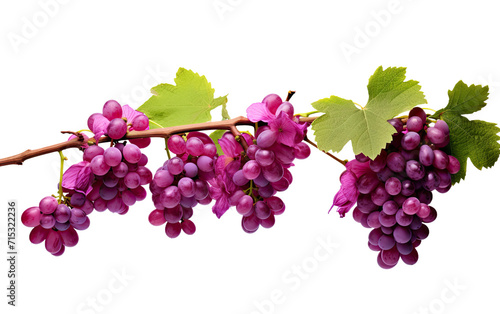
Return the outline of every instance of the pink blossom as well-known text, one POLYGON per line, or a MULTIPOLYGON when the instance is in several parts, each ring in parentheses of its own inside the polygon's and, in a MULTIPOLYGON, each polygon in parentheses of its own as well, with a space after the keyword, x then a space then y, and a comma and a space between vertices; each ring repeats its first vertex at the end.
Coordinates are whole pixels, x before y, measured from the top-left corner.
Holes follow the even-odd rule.
POLYGON ((67 190, 74 190, 82 193, 86 195, 90 192, 92 188, 92 184, 93 176, 90 166, 90 162, 86 161, 83 161, 73 165, 64 172, 63 177, 62 183, 62 187, 67 190))
POLYGON ((247 115, 248 119, 252 122, 257 122, 261 121, 269 123, 271 121, 277 118, 276 117, 276 116, 270 112, 266 105, 263 103, 255 103, 253 104, 247 108, 247 115))
POLYGON ((295 145, 295 141, 296 135, 300 130, 295 122, 293 122, 291 118, 284 112, 280 112, 276 118, 269 122, 269 126, 271 130, 277 133, 277 142, 291 147, 295 145))
POLYGON ((364 174, 371 171, 369 167, 369 162, 360 163, 356 159, 349 161, 346 165, 346 170, 341 174, 340 179, 341 185, 340 189, 335 196, 330 211, 334 206, 338 207, 337 211, 343 218, 347 212, 356 204, 359 192, 356 186, 357 179, 364 174))

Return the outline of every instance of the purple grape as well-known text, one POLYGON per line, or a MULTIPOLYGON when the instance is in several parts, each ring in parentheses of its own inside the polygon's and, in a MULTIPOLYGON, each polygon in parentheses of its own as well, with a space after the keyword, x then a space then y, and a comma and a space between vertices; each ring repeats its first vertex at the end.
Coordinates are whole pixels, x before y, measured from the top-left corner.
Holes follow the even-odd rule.
POLYGON ((420 143, 420 136, 418 133, 410 131, 404 135, 401 141, 401 144, 402 148, 408 151, 415 150, 413 149, 417 148, 420 143))
POLYGON ((413 194, 416 191, 415 186, 413 182, 409 180, 404 180, 402 183, 402 187, 401 194, 405 196, 409 196, 413 194))
POLYGON ((83 160, 90 162, 91 162, 94 157, 99 155, 103 155, 104 153, 104 149, 101 147, 96 145, 92 145, 85 149, 83 156, 83 160))
POLYGON ((369 163, 370 169, 375 172, 378 172, 382 170, 386 166, 387 154, 387 153, 384 149, 374 160, 370 160, 369 163))
POLYGON ((181 226, 182 230, 185 234, 190 235, 194 234, 196 230, 196 227, 194 223, 190 220, 188 219, 186 219, 181 222, 181 226))
POLYGON ((138 163, 141 158, 142 154, 139 147, 133 144, 128 143, 123 149, 122 153, 125 160, 130 163, 133 164, 138 163))
POLYGON ((424 224, 422 224, 422 226, 418 229, 413 231, 418 240, 423 240, 427 238, 429 234, 429 230, 427 226, 424 224))
POLYGON ((156 172, 154 176, 153 181, 158 187, 163 188, 170 186, 174 181, 174 178, 172 174, 167 170, 160 170, 156 172))
POLYGON ((428 216, 424 218, 422 218, 422 222, 426 223, 430 223, 434 221, 437 217, 437 211, 431 206, 429 206, 430 212, 428 216))
POLYGON ((197 161, 197 165, 200 170, 202 171, 209 172, 213 170, 214 170, 214 159, 207 156, 200 156, 197 161))
POLYGON ((372 172, 368 172, 359 177, 356 183, 356 186, 360 193, 364 194, 368 194, 376 188, 379 183, 378 177, 373 173, 372 172))
POLYGON ((413 250, 414 248, 412 243, 410 242, 406 242, 408 243, 396 243, 396 245, 398 252, 402 255, 406 255, 410 254, 413 250))
POLYGON ((111 120, 107 128, 107 135, 111 138, 116 140, 120 139, 126 135, 127 131, 127 124, 123 119, 119 118, 114 118, 116 119, 111 120))
POLYGON ((283 176, 284 172, 283 166, 276 162, 274 162, 270 165, 262 168, 262 172, 264 176, 264 178, 270 182, 276 182, 280 180, 283 176))
POLYGON ((406 164, 406 172, 409 178, 415 181, 417 181, 421 179, 425 176, 425 170, 422 164, 414 160, 408 160, 406 164))
POLYGON ((184 165, 184 171, 186 176, 189 177, 193 178, 197 176, 198 172, 198 168, 194 163, 190 162, 189 162, 185 164, 184 165))
POLYGON ((236 206, 236 210, 237 210, 239 214, 244 215, 244 216, 252 212, 253 208, 253 199, 252 197, 248 195, 243 195, 245 196, 241 197, 237 205, 236 206))
POLYGON ((380 181, 385 182, 390 178, 395 176, 396 175, 392 170, 387 167, 386 167, 380 171, 376 174, 380 181))
POLYGON ((274 163, 275 157, 275 156, 273 152, 269 150, 261 149, 259 149, 255 154, 255 159, 258 163, 259 165, 263 167, 269 166, 274 163))
POLYGON ((355 155, 355 159, 360 162, 362 163, 366 162, 370 160, 370 158, 366 156, 362 153, 355 155))
POLYGON ((110 147, 103 153, 105 163, 109 166, 112 167, 118 166, 121 163, 122 159, 122 154, 120 150, 115 147, 110 147))
POLYGON ((208 195, 209 191, 208 186, 206 182, 201 180, 196 180, 195 183, 195 198, 196 200, 200 200, 206 198, 208 195))
POLYGON ((377 228, 381 227, 381 222, 380 224, 379 218, 380 212, 378 211, 374 211, 369 214, 368 213, 367 222, 368 226, 372 228, 377 228))
POLYGON ((359 210, 363 213, 368 214, 373 211, 379 208, 378 207, 378 206, 372 202, 371 195, 369 194, 360 194, 358 197, 357 202, 357 206, 359 210))
POLYGON ((61 223, 65 223, 68 221, 69 221, 71 215, 71 211, 68 206, 67 206, 63 204, 59 204, 53 214, 56 221, 56 222, 61 223))
POLYGON ((183 215, 183 210, 181 206, 179 205, 177 205, 171 208, 166 208, 164 211, 164 216, 165 220, 169 223, 176 223, 182 219, 183 215))
POLYGON ((434 152, 431 147, 430 147, 427 145, 423 145, 420 147, 419 158, 420 163, 424 165, 425 166, 431 166, 434 160, 434 152))
POLYGON ((379 220, 382 226, 387 227, 391 227, 395 225, 396 223, 396 217, 393 215, 388 215, 384 212, 382 211, 379 216, 379 220))
POLYGON ((388 215, 395 215, 399 208, 398 204, 395 201, 391 200, 387 200, 383 205, 383 212, 388 215))
POLYGON ((264 219, 268 218, 271 214, 271 210, 270 209, 266 204, 265 202, 261 201, 257 201, 255 204, 255 213, 256 217, 260 219, 264 219))
POLYGON ((128 167, 126 163, 122 162, 121 161, 118 165, 112 168, 112 171, 115 176, 119 178, 123 178, 128 172, 128 167))
POLYGON ((175 154, 179 154, 178 155, 182 154, 187 151, 186 150, 186 143, 182 137, 178 135, 173 135, 168 139, 167 143, 168 149, 175 154))
POLYGON ((427 138, 434 144, 438 145, 444 143, 446 136, 444 132, 439 129, 435 127, 429 127, 427 130, 427 138))
POLYGON ((450 173, 446 170, 442 170, 436 169, 435 171, 439 178, 440 183, 438 187, 439 188, 445 188, 451 185, 451 177, 450 173))
POLYGON ((123 178, 125 186, 130 189, 133 189, 138 187, 141 183, 141 179, 138 173, 136 172, 130 172, 123 178))
POLYGON ((384 235, 380 228, 375 228, 370 232, 368 237, 369 241, 372 245, 377 245, 378 247, 378 242, 381 236, 384 235))
POLYGON ((233 176, 232 181, 238 186, 243 186, 248 183, 249 180, 245 177, 243 170, 238 170, 233 176))
POLYGON ((419 190, 417 194, 417 197, 421 203, 428 204, 432 201, 433 195, 432 197, 432 192, 422 189, 423 190, 419 190))
POLYGON ((435 171, 429 170, 431 171, 427 171, 426 175, 424 177, 424 181, 423 186, 425 190, 430 191, 434 190, 439 187, 440 183, 440 178, 435 171))
POLYGON ((275 114, 278 108, 282 103, 282 99, 276 94, 269 94, 264 98, 262 102, 266 105, 267 109, 273 114, 275 114))
POLYGON ((261 168, 257 162, 253 160, 249 160, 243 167, 242 170, 244 175, 246 179, 251 180, 252 180, 258 177, 261 172, 261 168))
POLYGON ((134 130, 141 131, 146 130, 149 126, 149 120, 147 116, 145 115, 137 115, 132 121, 132 126, 134 130))
POLYGON ((420 117, 421 121, 424 123, 426 122, 427 116, 425 112, 422 108, 418 107, 414 107, 409 113, 409 117, 417 116, 420 117))
POLYGON ((52 214, 56 209, 58 205, 58 200, 51 196, 46 196, 48 197, 44 197, 39 203, 39 206, 38 206, 42 214, 52 214))
POLYGON ((276 142, 277 137, 278 133, 273 131, 269 129, 268 129, 259 134, 257 138, 257 145, 261 148, 267 148, 271 146, 276 142))
POLYGON ((417 214, 417 216, 423 219, 427 218, 431 213, 431 209, 430 208, 427 204, 423 204, 421 203, 420 207, 416 214, 417 214))
POLYGON ((450 155, 449 158, 449 162, 447 168, 447 169, 450 173, 451 174, 455 174, 459 172, 460 168, 460 163, 456 157, 450 155))
POLYGON ((259 149, 259 147, 257 145, 253 144, 249 146, 246 153, 249 159, 250 158, 251 160, 255 160, 255 158, 256 153, 259 149))
POLYGON ((49 214, 43 214, 40 216, 40 220, 39 222, 40 226, 46 229, 50 229, 55 226, 56 221, 53 215, 49 214))
POLYGON ((407 121, 407 128, 409 131, 418 132, 423 129, 423 122, 421 118, 417 116, 411 116, 407 121))
POLYGON ((276 112, 276 116, 279 116, 280 113, 283 112, 291 118, 293 117, 294 113, 294 109, 293 105, 289 102, 288 101, 284 101, 277 109, 276 112))
POLYGON ((182 229, 181 223, 179 222, 175 223, 171 223, 167 222, 165 229, 165 231, 166 235, 170 238, 175 238, 179 236, 182 229))
POLYGON ((195 156, 199 156, 203 154, 204 152, 204 144, 200 138, 196 137, 190 137, 186 142, 186 152, 190 155, 195 156))
POLYGON ((120 104, 117 101, 113 100, 109 100, 104 104, 103 109, 103 115, 110 121, 116 118, 121 118, 123 113, 122 112, 122 108, 120 104))
POLYGON ((21 217, 21 220, 24 225, 28 227, 35 227, 39 225, 41 216, 40 208, 38 207, 30 207, 24 211, 21 217))
POLYGON ((398 262, 400 257, 400 253, 398 251, 396 246, 393 246, 391 249, 387 250, 382 250, 380 255, 381 257, 382 262, 390 267, 394 267, 398 262))
POLYGON ((162 203, 164 207, 169 208, 171 208, 177 206, 180 202, 181 198, 181 194, 177 186, 168 186, 162 193, 160 198, 162 203))
POLYGON ((391 119, 387 121, 396 129, 397 133, 401 133, 403 130, 403 126, 404 126, 401 120, 399 119, 391 119))
POLYGON ((258 219, 255 215, 251 215, 242 218, 242 227, 244 231, 248 233, 252 233, 256 231, 259 227, 260 223, 259 217, 258 219))
POLYGON ((405 159, 400 153, 396 152, 391 152, 387 157, 387 167, 391 170, 395 172, 401 172, 405 169, 406 161, 405 159))
POLYGON ((437 120, 434 126, 436 128, 440 130, 447 136, 449 135, 449 128, 447 124, 444 120, 437 120))
POLYGON ((402 207, 403 211, 408 215, 413 215, 417 213, 420 208, 420 201, 415 197, 410 197, 403 203, 402 207))
POLYGON ((386 202, 386 201, 390 199, 390 196, 385 189, 384 185, 380 184, 370 193, 372 202, 376 205, 381 206, 386 202))
POLYGON ((173 158, 168 160, 166 163, 167 168, 169 172, 173 175, 177 175, 181 173, 182 173, 184 167, 184 163, 181 158, 177 157, 173 157, 173 158))
POLYGON ((108 187, 103 184, 100 188, 99 191, 100 196, 102 199, 107 201, 113 199, 118 193, 118 189, 115 187, 108 187))
POLYGON ((388 250, 394 247, 395 243, 396 243, 393 237, 385 234, 379 238, 378 245, 382 250, 388 250))
POLYGON ((179 181, 177 186, 181 194, 186 197, 191 197, 195 196, 196 186, 195 188, 195 183, 192 179, 187 177, 182 177, 179 181))
POLYGON ((436 168, 439 169, 443 170, 446 169, 449 163, 449 157, 447 154, 440 150, 434 150, 434 153, 435 157, 432 165, 436 168))
POLYGON ((395 177, 390 177, 385 183, 385 189, 389 195, 396 195, 400 193, 402 189, 401 181, 399 180, 395 177))
POLYGON ((408 228, 400 226, 396 226, 393 232, 393 236, 396 242, 401 244, 406 243, 411 240, 412 234, 411 230, 408 228))
POLYGON ((401 226, 408 226, 412 223, 413 219, 413 215, 409 215, 405 213, 403 209, 399 209, 396 214, 395 216, 397 224, 398 224, 401 226))
POLYGON ((275 222, 275 217, 272 213, 268 218, 264 219, 263 218, 260 222, 260 225, 265 228, 270 228, 274 226, 275 222))
POLYGON ((301 142, 294 146, 294 154, 297 159, 305 159, 310 156, 311 150, 309 146, 309 145, 303 142, 301 142))

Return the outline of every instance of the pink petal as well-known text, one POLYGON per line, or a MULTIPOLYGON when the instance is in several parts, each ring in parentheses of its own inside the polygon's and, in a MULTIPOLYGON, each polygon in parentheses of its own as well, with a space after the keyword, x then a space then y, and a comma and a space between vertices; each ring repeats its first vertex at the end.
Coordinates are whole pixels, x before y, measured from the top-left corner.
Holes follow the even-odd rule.
POLYGON ((298 130, 296 125, 285 112, 280 112, 279 116, 273 120, 269 124, 270 128, 278 134, 277 140, 278 142, 291 147, 295 145, 295 138, 298 130))
POLYGON ((91 185, 93 177, 90 167, 90 163, 87 161, 83 161, 73 165, 65 171, 63 175, 62 186, 64 189, 71 190, 76 190, 85 194, 89 193, 91 189, 91 185))
POLYGON ((131 123, 135 117, 139 116, 140 115, 144 115, 144 113, 137 111, 133 109, 129 106, 127 105, 123 105, 125 106, 122 106, 123 117, 125 117, 126 118, 128 123, 131 123))
POLYGON ((276 117, 276 116, 269 111, 267 107, 264 103, 255 103, 250 106, 246 109, 247 114, 247 118, 252 122, 258 122, 260 121, 269 122, 277 118, 276 117))
POLYGON ((238 143, 234 137, 230 132, 226 132, 218 141, 219 144, 225 155, 229 156, 230 157, 235 158, 239 156, 243 150, 242 146, 238 143))
POLYGON ((219 218, 228 210, 230 206, 228 197, 225 195, 223 195, 223 196, 216 200, 216 202, 212 209, 213 213, 219 218))
POLYGON ((347 162, 346 167, 349 171, 353 172, 357 178, 368 172, 371 172, 368 161, 362 163, 356 160, 356 159, 350 160, 352 161, 347 162))

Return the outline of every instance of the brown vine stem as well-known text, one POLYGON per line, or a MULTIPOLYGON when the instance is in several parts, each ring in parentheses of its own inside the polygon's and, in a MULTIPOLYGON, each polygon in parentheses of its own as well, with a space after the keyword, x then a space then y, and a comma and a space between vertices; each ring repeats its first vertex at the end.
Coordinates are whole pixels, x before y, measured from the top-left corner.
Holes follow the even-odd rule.
MULTIPOLYGON (((342 160, 338 158, 330 153, 326 152, 322 150, 321 151, 335 160, 345 166, 345 165, 347 162, 347 160, 342 160)), ((304 140, 305 141, 319 150, 320 150, 316 144, 307 138, 307 135, 304 140)))
MULTIPOLYGON (((241 137, 241 133, 236 128, 237 125, 243 125, 254 126, 254 123, 242 116, 231 119, 219 121, 185 125, 162 128, 153 129, 142 131, 129 131, 124 139, 148 138, 155 137, 166 138, 171 135, 194 131, 213 130, 219 129, 228 130, 241 137)), ((95 142, 95 138, 84 139, 80 133, 76 133, 77 137, 68 141, 33 150, 29 149, 21 153, 8 157, 0 159, 0 167, 14 164, 21 165, 28 159, 47 154, 64 150, 70 148, 80 148, 88 142, 95 142)), ((313 122, 315 117, 301 117, 300 120, 304 122, 313 122)), ((105 136, 100 138, 99 143, 110 142, 110 138, 105 136)), ((61 132, 74 134, 76 132, 66 131, 61 132)), ((246 142, 241 140, 242 145, 246 146, 246 142)))

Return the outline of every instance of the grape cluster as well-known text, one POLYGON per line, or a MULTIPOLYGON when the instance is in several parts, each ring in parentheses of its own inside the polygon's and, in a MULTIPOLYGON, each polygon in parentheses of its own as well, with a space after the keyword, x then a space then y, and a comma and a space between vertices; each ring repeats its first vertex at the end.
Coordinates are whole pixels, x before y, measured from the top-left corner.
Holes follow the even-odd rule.
MULTIPOLYGON (((285 209, 285 203, 274 194, 287 190, 293 179, 292 175, 289 169, 293 164, 294 159, 306 159, 310 153, 310 147, 302 141, 305 136, 305 131, 308 125, 299 123, 298 117, 294 117, 294 107, 289 101, 283 101, 277 94, 270 94, 260 103, 253 106, 260 105, 267 113, 267 124, 261 122, 255 134, 255 138, 242 134, 243 140, 250 144, 243 155, 226 166, 224 170, 227 178, 232 181, 225 185, 229 192, 229 206, 235 206, 238 213, 242 215, 242 227, 245 232, 252 233, 258 230, 259 226, 270 229, 275 223, 275 216, 283 213, 285 209)), ((219 142, 224 141, 231 143, 236 143, 236 138, 228 131, 219 142)))
MULTIPOLYGON (((121 106, 116 100, 109 100, 104 104, 102 113, 93 113, 88 119, 87 123, 90 130, 96 135, 97 139, 102 135, 106 135, 113 140, 121 140, 127 133, 127 132, 132 130, 141 131, 149 129, 149 118, 141 112, 134 110, 127 105, 121 106)), ((144 148, 150 145, 151 139, 149 138, 140 138, 138 139, 130 139, 130 142, 136 145, 140 148, 144 148)))
POLYGON ((46 250, 55 256, 59 256, 63 254, 66 247, 73 247, 78 243, 79 239, 78 235, 75 229, 80 230, 84 230, 88 228, 90 221, 87 215, 93 211, 93 207, 89 204, 88 200, 77 197, 69 204, 59 203, 57 199, 51 196, 47 196, 42 199, 38 206, 28 208, 22 213, 21 220, 25 226, 34 228, 30 231, 29 239, 34 244, 38 244, 45 241, 45 246, 46 250))
POLYGON ((212 139, 202 132, 192 132, 187 135, 186 139, 178 135, 171 136, 167 142, 168 149, 177 155, 166 161, 156 172, 150 186, 150 190, 153 194, 152 199, 156 209, 150 213, 149 220, 152 225, 159 226, 165 224, 165 234, 171 238, 176 238, 182 232, 191 235, 196 231, 196 226, 190 219, 193 214, 193 208, 199 203, 203 205, 209 204, 212 200, 208 193, 209 187, 207 181, 214 177, 214 165, 217 153, 217 149, 212 139))
POLYGON ((356 156, 357 162, 368 163, 369 169, 357 179, 356 187, 359 192, 357 200, 357 206, 353 212, 354 219, 365 227, 374 229, 370 232, 368 246, 375 251, 379 251, 377 259, 379 266, 386 269, 394 267, 401 258, 406 264, 413 265, 418 261, 418 253, 416 249, 429 234, 429 230, 425 223, 430 223, 436 219, 437 213, 435 209, 429 205, 432 199, 432 191, 447 192, 452 185, 451 174, 457 173, 460 169, 460 165, 457 159, 441 150, 449 143, 449 130, 447 124, 442 120, 436 121, 433 126, 429 126, 425 112, 420 107, 415 107, 410 112, 405 125, 401 119, 388 120, 395 128, 397 132, 393 136, 393 140, 373 161, 362 154, 356 156))
POLYGON ((83 157, 85 161, 90 162, 90 168, 94 176, 94 181, 91 192, 87 196, 88 200, 93 201, 93 206, 97 211, 101 212, 107 209, 111 212, 120 214, 124 214, 128 212, 130 206, 134 205, 138 201, 146 199, 147 193, 143 185, 149 184, 152 179, 152 173, 146 166, 148 159, 146 155, 141 153, 140 148, 133 143, 116 143, 113 147, 109 147, 105 151, 101 146, 93 145, 85 149, 83 157))

